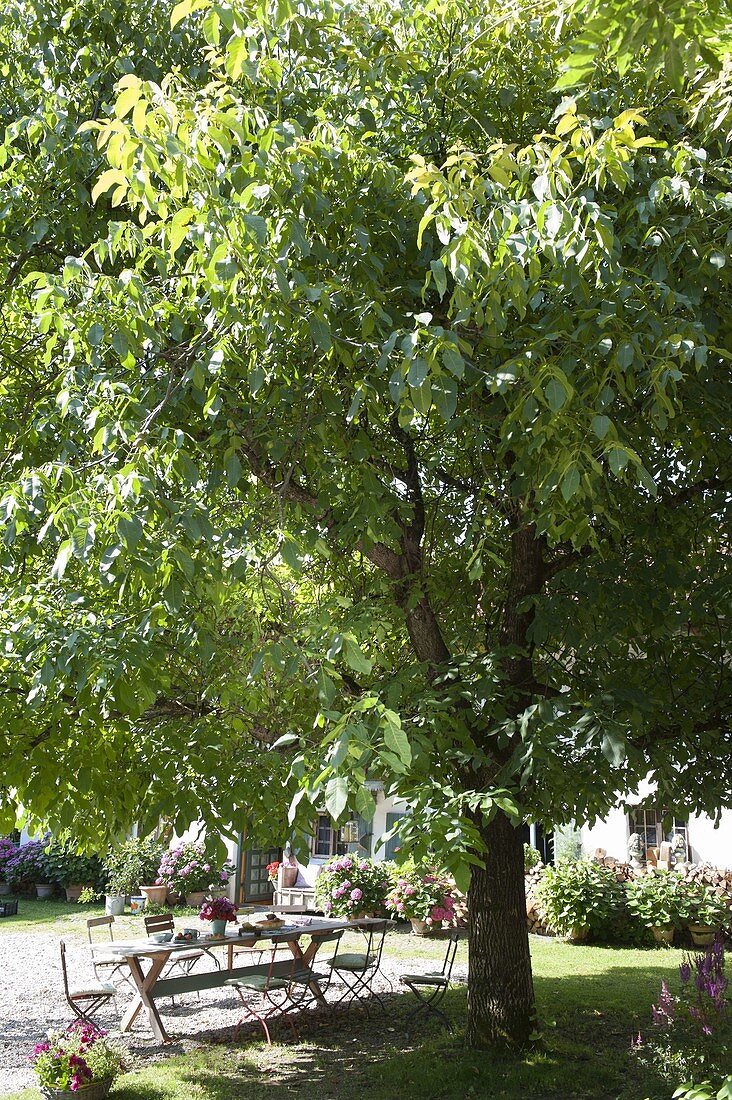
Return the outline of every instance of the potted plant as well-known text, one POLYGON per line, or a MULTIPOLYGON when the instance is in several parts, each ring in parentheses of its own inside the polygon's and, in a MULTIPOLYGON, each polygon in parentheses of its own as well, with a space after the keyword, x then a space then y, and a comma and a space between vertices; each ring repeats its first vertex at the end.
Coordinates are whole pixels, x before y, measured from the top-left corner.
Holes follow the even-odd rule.
POLYGON ((149 838, 130 838, 109 852, 105 859, 105 866, 108 882, 106 911, 114 915, 124 912, 124 900, 129 895, 139 898, 138 909, 142 904, 141 883, 154 881, 163 851, 162 846, 157 842, 149 838))
POLYGON ((445 877, 426 869, 416 867, 401 874, 386 898, 386 906, 399 917, 410 920, 414 934, 425 935, 441 928, 444 921, 454 922, 455 917, 451 883, 445 877))
POLYGON ((227 921, 236 923, 237 908, 227 897, 219 897, 204 901, 199 912, 200 920, 211 921, 211 929, 213 934, 222 936, 225 934, 227 921))
POLYGON ((382 865, 351 855, 344 855, 323 866, 315 885, 315 901, 326 915, 356 918, 383 912, 385 898, 389 885, 388 870, 382 865))
POLYGON ((55 889, 48 865, 44 842, 32 841, 19 847, 14 855, 6 863, 5 871, 12 889, 16 893, 28 893, 34 890, 39 898, 51 897, 55 889))
POLYGON ((184 842, 163 853, 158 872, 157 884, 166 886, 172 891, 184 897, 189 906, 197 908, 201 905, 206 895, 207 891, 220 888, 227 883, 234 868, 229 864, 218 865, 215 856, 210 853, 203 843, 184 842))
POLYGON ((657 943, 671 944, 676 930, 682 927, 688 918, 689 899, 682 880, 675 872, 663 871, 650 871, 645 875, 627 884, 627 906, 631 913, 641 924, 650 929, 657 943))
POLYGON ((104 1100, 108 1095, 113 1082, 122 1073, 123 1055, 121 1047, 106 1038, 107 1033, 97 1029, 92 1025, 79 1021, 66 1031, 49 1033, 48 1039, 35 1045, 30 1058, 37 1076, 42 1096, 48 1100, 104 1100))
POLYGON ((701 883, 686 886, 688 907, 687 912, 688 926, 694 945, 706 947, 714 943, 718 933, 730 927, 732 923, 732 913, 729 908, 713 890, 701 883))
POLYGON ((103 876, 103 868, 101 860, 98 855, 77 852, 72 844, 52 841, 46 851, 47 865, 51 878, 63 887, 68 901, 77 901, 85 888, 96 888, 101 884, 103 876))
POLYGON ((0 895, 10 893, 11 885, 6 872, 6 865, 14 856, 17 853, 18 847, 13 841, 8 838, 0 838, 0 895))
POLYGON ((547 925, 554 933, 574 942, 581 942, 591 935, 599 939, 605 935, 622 910, 625 900, 623 889, 612 870, 589 860, 566 861, 554 867, 547 867, 536 889, 536 898, 547 925))

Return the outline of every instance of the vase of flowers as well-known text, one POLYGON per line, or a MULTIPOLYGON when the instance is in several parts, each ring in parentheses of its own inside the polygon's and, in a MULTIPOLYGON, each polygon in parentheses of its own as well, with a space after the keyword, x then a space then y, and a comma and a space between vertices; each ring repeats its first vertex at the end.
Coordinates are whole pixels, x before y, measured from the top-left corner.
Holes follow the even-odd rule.
POLYGON ((425 935, 440 929, 444 922, 454 923, 455 917, 451 883, 443 876, 416 868, 398 878, 386 900, 386 906, 398 917, 410 920, 415 934, 425 935))
POLYGON ((213 935, 224 936, 228 922, 237 922, 237 907, 227 898, 223 896, 204 901, 199 912, 200 920, 210 921, 213 935))
POLYGON ((315 894, 316 902, 328 916, 341 916, 355 919, 370 914, 383 913, 385 897, 389 887, 388 871, 384 866, 367 859, 360 859, 356 856, 345 855, 324 866, 316 881, 315 894))
POLYGON ((83 1021, 79 1021, 65 1032, 50 1032, 47 1040, 36 1044, 29 1058, 37 1075, 42 1096, 48 1100, 73 1100, 78 1097, 87 1100, 104 1100, 109 1094, 112 1084, 122 1071, 123 1058, 120 1046, 106 1038, 107 1033, 83 1021))
POLYGON ((227 883, 234 869, 231 864, 225 863, 221 867, 207 849, 205 845, 187 842, 178 845, 163 854, 158 868, 157 885, 164 885, 177 894, 186 898, 186 903, 196 908, 200 906, 207 892, 219 889, 227 883))

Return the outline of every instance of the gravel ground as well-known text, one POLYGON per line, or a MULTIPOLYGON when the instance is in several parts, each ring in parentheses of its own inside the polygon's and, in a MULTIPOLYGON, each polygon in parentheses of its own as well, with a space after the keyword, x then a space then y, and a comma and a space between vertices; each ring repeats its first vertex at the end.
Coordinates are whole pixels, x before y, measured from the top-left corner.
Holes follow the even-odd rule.
MULTIPOLYGON (((25 1056, 50 1028, 66 1028, 73 1017, 63 995, 58 937, 40 932, 6 933, 0 940, 0 1096, 34 1085, 35 1079, 25 1056)), ((193 1049, 202 1041, 226 1038, 231 1035, 241 1015, 238 997, 221 988, 195 993, 176 999, 176 1007, 167 999, 160 1001, 159 1009, 165 1028, 175 1040, 169 1044, 161 1045, 152 1037, 143 1013, 139 1015, 132 1032, 123 1037, 134 1064, 193 1049)), ((432 961, 418 957, 382 961, 382 970, 375 985, 378 992, 398 987, 398 973, 407 971, 423 972, 434 968, 434 959, 442 955, 442 948, 436 944, 432 961)), ((93 978, 88 945, 66 939, 68 969, 72 987, 93 978)), ((130 996, 129 986, 122 984, 116 1001, 100 1010, 96 1017, 98 1024, 114 1034, 130 996)), ((458 980, 465 977, 467 968, 456 965, 452 976, 458 980)), ((338 985, 332 982, 328 998, 338 995, 338 985)), ((258 1027, 251 1031, 253 1039, 262 1037, 258 1027)), ((201 969, 208 967, 205 958, 197 966, 201 969)))

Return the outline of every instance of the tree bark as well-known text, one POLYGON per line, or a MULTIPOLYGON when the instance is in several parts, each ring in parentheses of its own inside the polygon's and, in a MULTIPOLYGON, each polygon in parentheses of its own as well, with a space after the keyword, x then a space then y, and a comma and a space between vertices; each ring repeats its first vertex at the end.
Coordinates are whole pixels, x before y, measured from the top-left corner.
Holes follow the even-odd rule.
POLYGON ((470 920, 469 943, 468 1014, 466 1032, 467 1045, 477 1048, 526 1046, 536 1027, 533 984, 525 907, 523 843, 520 829, 513 826, 504 813, 498 813, 481 831, 486 850, 484 856, 485 868, 473 867, 468 897, 470 920))

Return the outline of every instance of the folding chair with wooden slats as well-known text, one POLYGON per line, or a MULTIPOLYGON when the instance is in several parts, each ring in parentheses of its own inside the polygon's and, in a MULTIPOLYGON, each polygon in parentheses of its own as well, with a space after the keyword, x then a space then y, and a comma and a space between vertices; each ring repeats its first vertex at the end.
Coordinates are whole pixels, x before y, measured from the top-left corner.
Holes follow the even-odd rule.
POLYGON ((134 987, 125 958, 117 953, 114 946, 114 935, 113 930, 114 916, 109 915, 91 918, 86 921, 87 935, 92 955, 92 964, 95 976, 100 981, 122 981, 134 987), (95 930, 108 930, 109 938, 107 942, 95 941, 93 937, 95 930))
MULTIPOLYGON (((220 970, 220 963, 212 951, 191 945, 191 947, 178 951, 172 954, 163 972, 162 977, 169 977, 177 974, 187 976, 196 964, 206 955, 212 959, 216 968, 220 970)), ((172 914, 166 914, 152 915, 143 917, 146 932, 149 936, 156 933, 165 932, 175 933, 175 922, 172 914)), ((172 1005, 175 1005, 175 998, 171 996, 172 1005)))
POLYGON ((419 1003, 407 1016, 405 1022, 408 1026, 410 1021, 415 1020, 423 1013, 436 1015, 445 1025, 451 1033, 453 1029, 451 1023, 442 1011, 437 1007, 447 992, 455 959, 459 937, 458 932, 453 932, 449 936, 445 955, 441 970, 421 974, 415 973, 400 974, 399 979, 417 999, 419 1003))
POLYGON ((65 997, 72 1010, 79 1019, 95 1027, 92 1014, 116 996, 117 988, 110 982, 91 982, 86 985, 70 989, 66 961, 66 950, 64 941, 60 941, 60 947, 61 965, 65 997))

